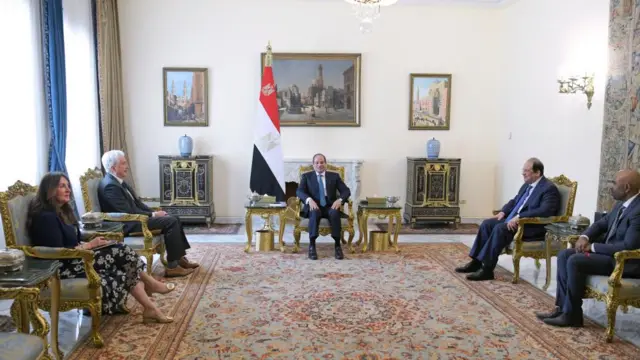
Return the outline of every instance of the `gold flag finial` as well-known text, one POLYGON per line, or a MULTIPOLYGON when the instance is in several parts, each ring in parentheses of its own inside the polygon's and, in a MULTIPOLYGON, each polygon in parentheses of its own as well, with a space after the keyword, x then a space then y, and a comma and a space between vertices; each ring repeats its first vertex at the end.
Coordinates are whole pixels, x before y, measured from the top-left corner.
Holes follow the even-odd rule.
POLYGON ((265 58, 265 66, 272 66, 273 59, 271 43, 269 40, 267 47, 267 50, 265 58))

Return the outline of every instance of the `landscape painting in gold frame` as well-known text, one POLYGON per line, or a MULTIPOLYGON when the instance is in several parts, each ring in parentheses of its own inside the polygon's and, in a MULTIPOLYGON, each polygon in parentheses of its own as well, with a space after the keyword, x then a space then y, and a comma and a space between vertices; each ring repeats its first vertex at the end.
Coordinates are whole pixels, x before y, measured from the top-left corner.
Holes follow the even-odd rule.
POLYGON ((450 130, 450 121, 452 74, 410 74, 410 103, 409 130, 450 130))
MULTIPOLYGON (((361 127, 360 113, 361 103, 361 54, 349 53, 273 53, 273 68, 281 126, 361 127)), ((264 62, 266 53, 261 53, 261 69, 264 69, 264 62)))

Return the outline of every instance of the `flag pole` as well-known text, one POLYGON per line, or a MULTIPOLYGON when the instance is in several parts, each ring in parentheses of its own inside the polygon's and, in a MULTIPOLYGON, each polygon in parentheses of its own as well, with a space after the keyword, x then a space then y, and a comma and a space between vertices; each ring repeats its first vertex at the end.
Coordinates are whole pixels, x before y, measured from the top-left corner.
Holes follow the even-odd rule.
MULTIPOLYGON (((273 62, 273 60, 272 49, 270 40, 269 40, 266 48, 266 52, 264 66, 267 67, 271 67, 273 62)), ((264 221, 264 225, 263 226, 262 231, 269 231, 273 233, 274 232, 272 226, 272 219, 270 214, 263 214, 262 217, 264 221)))

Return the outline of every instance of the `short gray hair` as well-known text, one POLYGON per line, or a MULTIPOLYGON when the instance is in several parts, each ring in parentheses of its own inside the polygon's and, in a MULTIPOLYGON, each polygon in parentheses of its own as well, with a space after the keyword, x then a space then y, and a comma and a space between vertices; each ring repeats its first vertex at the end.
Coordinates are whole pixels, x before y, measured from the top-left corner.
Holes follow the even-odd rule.
POLYGON ((107 173, 112 173, 112 167, 114 167, 118 162, 118 158, 120 157, 124 157, 125 155, 123 151, 119 150, 111 150, 105 153, 104 153, 101 159, 102 164, 104 168, 107 173))

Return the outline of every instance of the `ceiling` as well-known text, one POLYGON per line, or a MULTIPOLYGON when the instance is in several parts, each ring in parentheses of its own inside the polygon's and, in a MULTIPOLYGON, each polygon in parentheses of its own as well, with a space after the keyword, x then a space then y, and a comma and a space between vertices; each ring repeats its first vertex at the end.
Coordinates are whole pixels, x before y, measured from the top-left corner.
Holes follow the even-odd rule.
MULTIPOLYGON (((445 4, 463 4, 485 6, 502 6, 516 1, 518 0, 398 0, 397 5, 422 5, 445 4)), ((309 1, 328 1, 326 0, 306 0, 309 1)), ((333 1, 345 1, 343 0, 330 0, 333 1)))

